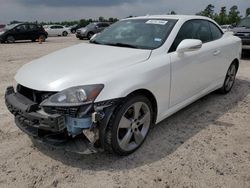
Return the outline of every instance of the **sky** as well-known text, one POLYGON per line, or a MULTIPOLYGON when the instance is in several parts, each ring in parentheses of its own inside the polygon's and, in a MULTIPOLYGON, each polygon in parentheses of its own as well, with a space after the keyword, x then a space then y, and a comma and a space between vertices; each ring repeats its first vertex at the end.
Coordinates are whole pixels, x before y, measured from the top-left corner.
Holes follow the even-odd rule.
POLYGON ((220 7, 225 6, 229 9, 232 5, 237 5, 242 15, 245 15, 245 11, 247 7, 250 7, 250 0, 0 0, 0 23, 8 23, 13 20, 24 21, 54 21, 75 20, 91 18, 97 18, 100 16, 107 18, 111 17, 124 18, 131 15, 136 16, 151 14, 165 14, 173 10, 179 14, 194 14, 205 8, 209 4, 215 5, 217 11, 219 11, 220 7))

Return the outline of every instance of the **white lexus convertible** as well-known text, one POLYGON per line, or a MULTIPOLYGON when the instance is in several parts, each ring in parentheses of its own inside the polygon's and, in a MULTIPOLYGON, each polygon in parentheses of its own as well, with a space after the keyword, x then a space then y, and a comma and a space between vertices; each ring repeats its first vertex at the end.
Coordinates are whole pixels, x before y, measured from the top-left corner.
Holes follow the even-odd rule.
POLYGON ((35 140, 68 150, 83 153, 89 153, 104 150, 121 155, 127 155, 135 151, 141 146, 148 134, 151 127, 186 106, 207 94, 216 90, 226 95, 232 88, 239 65, 241 53, 241 39, 229 34, 224 34, 218 24, 209 18, 197 16, 161 15, 131 18, 122 20, 114 24, 98 35, 94 36, 88 44, 84 43, 61 50, 26 64, 17 72, 15 79, 18 84, 16 89, 8 86, 5 96, 6 104, 10 112, 14 114, 16 125, 35 140))

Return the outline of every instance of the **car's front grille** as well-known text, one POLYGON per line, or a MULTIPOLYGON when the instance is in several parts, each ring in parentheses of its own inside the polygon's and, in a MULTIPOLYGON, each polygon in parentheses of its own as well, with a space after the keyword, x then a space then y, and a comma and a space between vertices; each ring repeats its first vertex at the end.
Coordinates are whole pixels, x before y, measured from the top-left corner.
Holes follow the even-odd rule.
POLYGON ((79 107, 52 107, 44 106, 43 109, 46 113, 51 114, 57 114, 64 115, 72 117, 76 117, 77 113, 78 113, 79 107))
POLYGON ((236 35, 234 36, 237 36, 241 38, 250 38, 250 32, 239 32, 234 34, 236 35))
POLYGON ((39 91, 28 88, 19 84, 17 86, 17 92, 21 94, 29 99, 34 102, 38 104, 39 104, 44 100, 51 96, 52 95, 56 93, 57 92, 51 92, 39 91))

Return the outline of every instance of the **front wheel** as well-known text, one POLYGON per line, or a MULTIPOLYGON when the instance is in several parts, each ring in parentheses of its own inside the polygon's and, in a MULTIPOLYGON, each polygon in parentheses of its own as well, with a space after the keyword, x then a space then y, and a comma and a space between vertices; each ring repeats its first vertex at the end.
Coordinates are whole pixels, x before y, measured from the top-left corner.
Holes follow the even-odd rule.
POLYGON ((105 146, 104 148, 110 152, 114 152, 119 155, 127 155, 132 153, 140 147, 146 138, 147 136, 153 121, 153 113, 152 106, 150 102, 146 97, 142 96, 135 96, 128 99, 116 109, 110 120, 107 131, 105 137, 105 146))
POLYGON ((61 34, 64 36, 67 36, 68 34, 69 33, 65 31, 61 34))
POLYGON ((8 35, 6 39, 7 43, 14 43, 15 42, 15 38, 11 35, 9 35, 9 37, 8 35))
POLYGON ((234 84, 237 72, 237 65, 234 61, 230 66, 227 72, 223 86, 219 89, 219 92, 223 94, 226 94, 231 91, 232 88, 234 84))
POLYGON ((91 32, 87 34, 87 37, 89 40, 93 37, 94 33, 91 32))

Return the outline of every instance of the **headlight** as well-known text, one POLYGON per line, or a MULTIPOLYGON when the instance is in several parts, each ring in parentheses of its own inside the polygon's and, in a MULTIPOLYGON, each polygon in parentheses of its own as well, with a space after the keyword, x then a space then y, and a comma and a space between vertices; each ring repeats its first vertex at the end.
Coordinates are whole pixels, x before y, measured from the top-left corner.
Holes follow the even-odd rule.
POLYGON ((41 106, 65 106, 63 107, 70 106, 77 106, 88 103, 94 102, 94 101, 101 91, 103 89, 104 85, 102 84, 98 84, 96 85, 92 85, 80 86, 69 88, 53 95, 41 103, 41 106))
POLYGON ((86 29, 82 29, 81 32, 81 33, 85 33, 86 31, 86 29))

